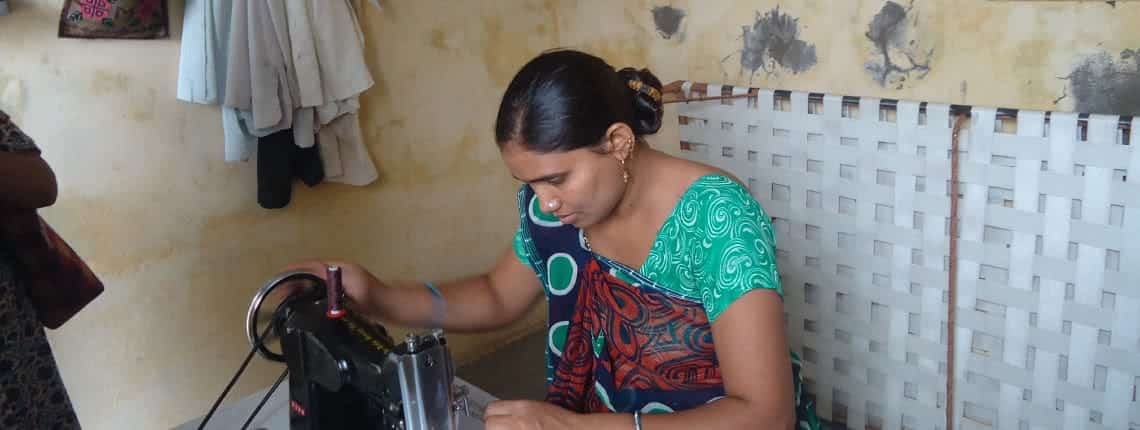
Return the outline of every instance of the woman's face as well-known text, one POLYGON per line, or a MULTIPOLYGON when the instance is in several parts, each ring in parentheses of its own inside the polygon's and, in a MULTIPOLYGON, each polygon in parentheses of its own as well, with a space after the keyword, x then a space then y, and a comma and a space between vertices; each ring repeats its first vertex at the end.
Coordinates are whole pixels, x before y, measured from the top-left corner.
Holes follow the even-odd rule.
POLYGON ((508 169, 515 178, 529 184, 537 195, 543 212, 557 216, 563 224, 571 224, 579 228, 585 228, 605 220, 611 213, 624 195, 625 187, 619 151, 607 150, 613 146, 605 145, 595 148, 585 148, 562 152, 541 153, 527 149, 522 144, 512 141, 502 146, 501 154, 508 169))

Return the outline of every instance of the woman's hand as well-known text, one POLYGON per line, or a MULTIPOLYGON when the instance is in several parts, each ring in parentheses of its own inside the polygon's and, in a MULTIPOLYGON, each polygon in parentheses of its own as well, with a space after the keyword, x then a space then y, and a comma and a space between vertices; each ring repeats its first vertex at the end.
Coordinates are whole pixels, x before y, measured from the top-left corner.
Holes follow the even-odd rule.
POLYGON ((367 270, 357 264, 349 262, 328 260, 308 260, 293 263, 287 266, 282 272, 304 272, 313 274, 327 282, 327 267, 332 266, 338 266, 341 270, 341 281, 343 290, 349 305, 356 311, 369 315, 376 315, 381 310, 373 296, 379 288, 383 287, 383 283, 367 270))
POLYGON ((489 404, 485 410, 484 417, 486 430, 568 430, 581 428, 579 421, 581 415, 545 402, 522 400, 515 401, 496 401, 489 404))
POLYGON ((366 269, 355 263, 322 259, 296 262, 283 269, 288 272, 305 271, 325 280, 328 265, 340 266, 342 283, 346 297, 346 307, 371 319, 392 323, 407 328, 441 328, 449 332, 458 333, 482 332, 501 328, 516 321, 542 297, 542 286, 534 272, 517 257, 511 247, 504 249, 497 264, 490 272, 450 281, 432 283, 442 297, 442 302, 423 281, 391 280, 381 281, 366 269))

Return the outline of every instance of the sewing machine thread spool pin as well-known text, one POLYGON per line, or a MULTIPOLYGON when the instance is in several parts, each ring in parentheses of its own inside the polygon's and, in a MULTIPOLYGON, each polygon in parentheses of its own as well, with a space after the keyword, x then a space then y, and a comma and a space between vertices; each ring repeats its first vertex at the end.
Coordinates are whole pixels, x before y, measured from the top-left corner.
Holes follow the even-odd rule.
POLYGON ((432 335, 436 340, 438 344, 442 345, 446 344, 445 334, 443 330, 439 328, 432 329, 432 335))
POLYGON ((327 297, 327 309, 326 316, 330 319, 335 319, 343 317, 346 313, 343 306, 343 290, 341 276, 341 268, 338 266, 329 266, 327 269, 327 283, 326 287, 327 297))
POLYGON ((413 354, 418 352, 419 345, 420 341, 419 336, 413 333, 408 333, 406 336, 405 341, 408 351, 408 353, 413 354))

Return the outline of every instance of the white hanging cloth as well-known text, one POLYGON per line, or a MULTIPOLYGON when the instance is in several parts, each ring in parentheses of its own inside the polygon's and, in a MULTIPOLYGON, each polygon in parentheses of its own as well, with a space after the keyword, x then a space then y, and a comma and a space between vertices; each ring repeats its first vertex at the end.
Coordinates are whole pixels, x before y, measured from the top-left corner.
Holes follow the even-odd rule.
POLYGON ((187 102, 223 105, 223 126, 226 138, 226 161, 246 161, 252 154, 257 138, 291 127, 297 146, 310 147, 319 142, 327 181, 366 186, 379 176, 363 141, 358 119, 359 95, 375 84, 363 54, 364 38, 356 14, 349 0, 251 0, 247 1, 187 0, 183 34, 178 97, 187 102))

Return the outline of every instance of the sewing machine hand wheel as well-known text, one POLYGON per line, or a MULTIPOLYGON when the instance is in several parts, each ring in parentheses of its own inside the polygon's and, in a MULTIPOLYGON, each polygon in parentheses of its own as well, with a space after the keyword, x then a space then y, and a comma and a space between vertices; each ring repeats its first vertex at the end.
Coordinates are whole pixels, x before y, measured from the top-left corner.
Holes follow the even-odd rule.
POLYGON ((321 299, 325 293, 325 284, 322 278, 308 272, 288 272, 273 278, 258 291, 251 302, 246 316, 246 334, 249 342, 264 359, 279 362, 286 362, 276 330, 270 328, 271 324, 277 324, 283 304, 294 300, 321 299))

